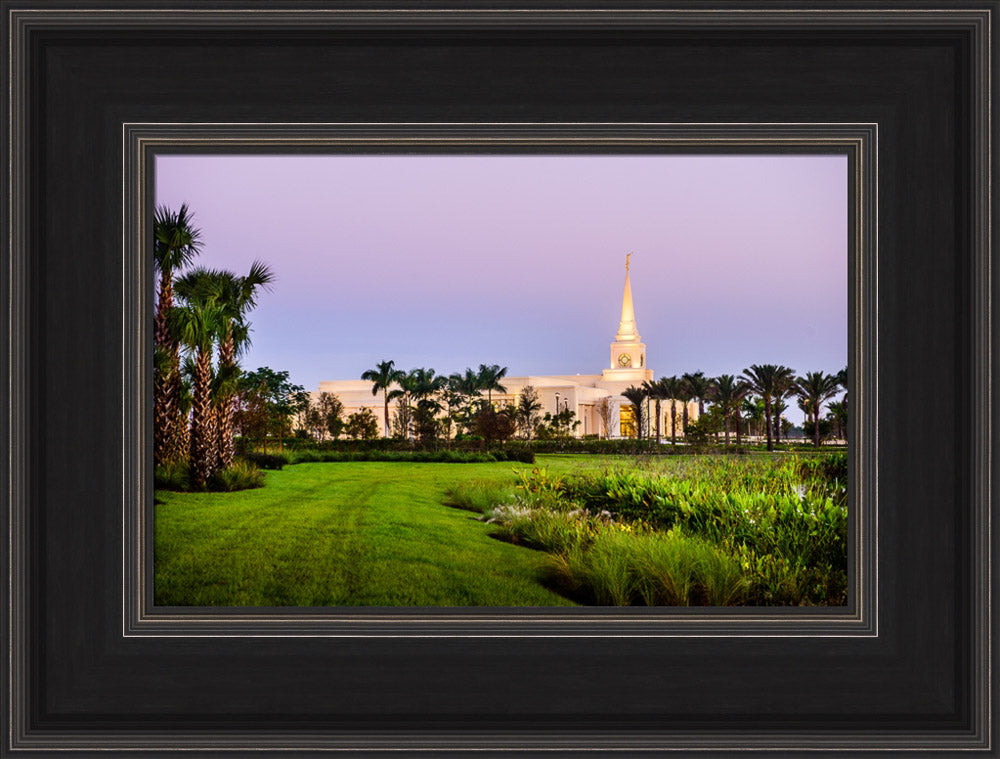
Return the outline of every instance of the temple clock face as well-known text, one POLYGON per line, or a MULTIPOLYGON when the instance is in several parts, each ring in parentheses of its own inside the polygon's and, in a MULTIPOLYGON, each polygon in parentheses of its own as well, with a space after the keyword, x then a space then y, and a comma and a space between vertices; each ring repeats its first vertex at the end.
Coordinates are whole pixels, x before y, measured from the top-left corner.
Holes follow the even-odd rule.
POLYGON ((630 355, 626 353, 622 353, 618 358, 618 362, 621 367, 629 367, 632 361, 630 355))

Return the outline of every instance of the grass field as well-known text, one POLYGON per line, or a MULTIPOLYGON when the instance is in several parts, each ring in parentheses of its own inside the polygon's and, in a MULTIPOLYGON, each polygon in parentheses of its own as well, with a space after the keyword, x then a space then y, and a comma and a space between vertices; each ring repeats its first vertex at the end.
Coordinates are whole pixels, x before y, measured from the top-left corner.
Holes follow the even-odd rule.
MULTIPOLYGON (((155 511, 155 601, 156 605, 233 606, 435 606, 526 606, 571 605, 571 601, 541 586, 536 579, 544 554, 489 538, 491 527, 477 520, 474 514, 442 505, 445 489, 467 480, 512 478, 512 469, 531 466, 510 463, 468 464, 352 463, 305 463, 267 472, 265 488, 231 493, 186 493, 157 491, 155 511)), ((560 472, 604 468, 611 461, 605 457, 542 456, 543 463, 560 472)))
POLYGON ((601 605, 642 602, 637 578, 654 566, 687 562, 699 577, 710 564, 717 578, 675 601, 670 593, 655 603, 714 603, 707 589, 732 585, 738 596, 752 603, 831 603, 827 571, 846 571, 846 557, 832 560, 818 576, 806 565, 789 565, 825 546, 842 544, 836 507, 829 506, 798 515, 797 464, 785 454, 732 458, 679 456, 643 457, 550 454, 538 456, 539 482, 527 463, 306 462, 267 472, 264 488, 227 493, 156 492, 155 514, 155 604, 179 606, 573 606, 571 598, 601 605), (497 512, 495 507, 513 497, 517 471, 537 483, 565 481, 568 475, 593 475, 571 478, 581 500, 599 499, 593 513, 608 508, 635 519, 686 523, 666 534, 624 535, 596 517, 566 515, 575 506, 553 492, 518 497, 527 512, 497 512), (488 523, 478 512, 503 515, 488 523), (659 551, 655 559, 636 553, 659 551), (663 480, 652 473, 664 471, 671 476, 663 480), (585 544, 563 545, 583 537, 585 544), (730 543, 736 535, 743 547, 730 543))

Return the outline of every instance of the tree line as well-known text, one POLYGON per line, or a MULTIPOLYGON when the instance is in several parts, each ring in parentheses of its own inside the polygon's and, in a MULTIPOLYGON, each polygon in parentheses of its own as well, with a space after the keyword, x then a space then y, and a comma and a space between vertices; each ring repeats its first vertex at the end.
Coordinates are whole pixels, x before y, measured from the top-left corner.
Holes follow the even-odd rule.
MULTIPOLYGON (((362 373, 361 378, 372 383, 372 396, 381 395, 383 408, 382 421, 386 436, 403 440, 414 439, 425 445, 454 438, 479 437, 488 443, 507 440, 517 435, 527 439, 534 437, 549 438, 569 436, 579 423, 573 411, 565 408, 555 414, 542 412, 542 404, 535 388, 529 385, 523 388, 515 403, 493 404, 493 392, 508 393, 502 381, 509 369, 496 364, 480 364, 476 371, 471 368, 449 375, 438 374, 435 369, 420 367, 406 371, 398 369, 392 360, 380 362, 373 368, 362 373)), ((349 418, 346 423, 342 420, 343 404, 335 394, 320 393, 302 413, 302 426, 317 440, 324 440, 329 433, 335 439, 343 432, 353 437, 349 418)), ((378 436, 378 426, 373 416, 360 437, 373 438, 378 436)), ((371 414, 367 409, 361 409, 357 414, 371 414)))
POLYGON ((816 371, 797 376, 794 370, 786 366, 771 364, 753 364, 737 376, 725 374, 712 378, 699 371, 678 376, 670 376, 628 387, 622 394, 631 404, 637 436, 643 437, 646 418, 646 405, 650 400, 655 404, 656 434, 657 443, 661 438, 661 403, 669 401, 671 443, 676 445, 677 427, 677 402, 681 404, 682 424, 686 436, 693 426, 700 432, 724 432, 725 444, 729 444, 731 431, 735 431, 736 444, 740 445, 743 422, 751 422, 760 416, 768 450, 774 450, 774 442, 780 442, 782 431, 782 413, 787 407, 786 400, 795 397, 806 418, 806 427, 811 428, 813 444, 820 447, 824 427, 841 438, 847 435, 847 398, 846 391, 841 400, 830 402, 841 391, 847 389, 847 368, 835 374, 816 371), (687 404, 697 400, 700 425, 688 423, 687 404), (712 414, 705 418, 705 401, 712 403, 719 424, 717 429, 711 429, 712 414), (829 412, 826 419, 821 416, 825 403, 829 412))
MULTIPOLYGON (((846 368, 835 374, 813 371, 797 377, 790 367, 769 364, 753 365, 738 376, 726 374, 711 379, 699 371, 645 382, 640 386, 630 386, 622 394, 630 403, 634 423, 633 436, 648 435, 647 403, 655 402, 656 440, 661 441, 661 403, 670 402, 670 440, 676 445, 678 422, 686 437, 694 433, 722 433, 728 446, 733 431, 739 446, 744 428, 765 434, 769 451, 780 441, 786 401, 796 396, 817 447, 827 433, 844 438, 847 424, 847 397, 830 402, 847 383, 846 368), (698 403, 699 422, 688 422, 688 402, 698 403), (821 417, 825 403, 829 414, 821 417), (706 415, 705 403, 712 405, 706 415)), ((575 412, 567 406, 545 414, 536 389, 525 385, 515 402, 494 407, 492 392, 507 393, 502 381, 508 368, 485 364, 446 376, 426 367, 400 371, 392 360, 380 362, 360 377, 372 383, 372 394, 383 398, 383 428, 389 438, 416 439, 425 444, 466 435, 478 436, 489 442, 513 437, 550 439, 571 436, 580 424, 575 412)), ((340 418, 343 406, 336 396, 323 392, 305 413, 306 425, 319 440, 329 432, 335 439, 346 426, 340 418)), ((607 399, 597 405, 606 437, 611 435, 613 406, 607 399)), ((377 437, 377 427, 371 419, 364 437, 377 437)))

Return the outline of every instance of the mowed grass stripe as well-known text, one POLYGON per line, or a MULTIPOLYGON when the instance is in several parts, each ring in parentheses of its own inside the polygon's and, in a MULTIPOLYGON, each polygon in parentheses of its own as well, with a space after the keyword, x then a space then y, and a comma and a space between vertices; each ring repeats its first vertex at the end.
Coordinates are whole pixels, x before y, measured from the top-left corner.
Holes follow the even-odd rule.
POLYGON ((189 494, 158 491, 155 521, 155 596, 157 605, 240 606, 513 606, 568 605, 572 603, 537 583, 542 554, 488 538, 492 529, 467 512, 445 507, 441 504, 446 487, 468 479, 511 479, 512 464, 420 464, 391 462, 305 463, 267 473, 265 488, 234 493, 189 494))

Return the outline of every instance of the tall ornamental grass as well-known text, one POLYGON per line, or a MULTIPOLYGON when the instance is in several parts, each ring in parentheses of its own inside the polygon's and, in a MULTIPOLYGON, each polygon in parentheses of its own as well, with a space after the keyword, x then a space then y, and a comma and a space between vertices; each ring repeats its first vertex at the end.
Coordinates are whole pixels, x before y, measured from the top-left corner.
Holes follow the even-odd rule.
POLYGON ((496 537, 553 553, 545 581, 571 597, 603 605, 641 604, 670 605, 841 605, 847 601, 847 562, 846 456, 752 460, 704 457, 680 461, 666 471, 657 468, 620 470, 561 478, 551 476, 543 467, 520 473, 516 493, 504 492, 500 499, 480 491, 475 504, 496 527, 496 537))

